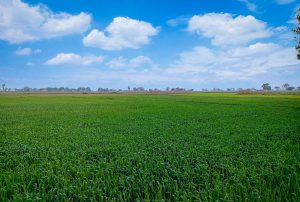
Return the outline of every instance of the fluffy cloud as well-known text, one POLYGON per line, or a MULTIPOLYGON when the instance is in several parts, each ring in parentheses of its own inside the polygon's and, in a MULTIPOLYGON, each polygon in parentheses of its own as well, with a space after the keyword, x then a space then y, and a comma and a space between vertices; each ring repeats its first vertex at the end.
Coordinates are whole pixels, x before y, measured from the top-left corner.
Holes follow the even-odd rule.
POLYGON ((15 51, 16 55, 23 56, 28 56, 32 54, 37 54, 41 53, 41 50, 40 49, 36 49, 34 50, 30 48, 23 48, 19 47, 16 51, 16 53, 15 51))
POLYGON ((203 15, 196 15, 191 18, 188 23, 188 31, 193 32, 199 35, 212 39, 212 44, 217 46, 228 45, 235 45, 246 44, 254 40, 268 37, 271 35, 271 31, 267 27, 266 23, 259 20, 252 16, 240 16, 242 15, 236 17, 230 14, 226 13, 220 13, 222 14, 214 13, 210 13, 203 15))
POLYGON ((233 47, 226 50, 220 50, 210 49, 206 47, 196 47, 191 51, 182 53, 179 60, 171 67, 166 70, 169 73, 174 74, 197 75, 204 77, 216 78, 231 79, 235 80, 238 79, 248 79, 254 76, 267 73, 281 69, 283 72, 285 68, 292 66, 299 65, 300 63, 296 58, 294 47, 283 47, 277 44, 271 43, 257 43, 243 47, 233 47))
POLYGON ((128 68, 129 68, 148 67, 153 64, 152 60, 148 57, 144 56, 138 56, 129 60, 121 56, 114 58, 105 64, 110 68, 113 69, 119 69, 127 67, 128 68))
POLYGON ((103 58, 104 57, 91 55, 87 56, 82 56, 77 54, 71 53, 60 53, 53 58, 48 60, 45 64, 48 65, 89 65, 95 63, 99 63, 103 62, 103 58))
POLYGON ((0 39, 7 41, 10 43, 17 44, 30 41, 35 41, 41 39, 63 36, 71 34, 82 33, 86 31, 90 28, 91 19, 90 15, 83 12, 77 15, 73 15, 66 13, 54 13, 45 6, 40 4, 35 6, 31 6, 25 3, 20 0, 0 0, 0 39))
POLYGON ((286 27, 268 28, 266 24, 252 16, 234 16, 230 14, 224 13, 219 14, 215 13, 209 13, 209 14, 193 16, 189 21, 188 26, 188 30, 211 39, 211 44, 222 47, 218 49, 200 46, 196 47, 191 51, 181 53, 180 58, 174 65, 166 70, 169 73, 174 74, 197 75, 203 77, 211 78, 234 79, 249 79, 259 75, 263 75, 273 71, 284 70, 299 64, 295 57, 296 53, 294 47, 286 47, 273 43, 252 42, 262 38, 266 38, 276 33, 278 39, 284 42, 285 40, 283 35, 286 31, 286 27), (252 43, 251 45, 246 45, 252 43))
POLYGON ((105 29, 104 31, 100 31, 96 29, 92 30, 83 40, 84 45, 86 46, 104 49, 105 50, 121 50, 126 48, 139 49, 142 45, 150 44, 150 37, 154 36, 154 35, 158 34, 159 30, 158 28, 153 27, 150 23, 133 19, 126 17, 116 17, 105 29))

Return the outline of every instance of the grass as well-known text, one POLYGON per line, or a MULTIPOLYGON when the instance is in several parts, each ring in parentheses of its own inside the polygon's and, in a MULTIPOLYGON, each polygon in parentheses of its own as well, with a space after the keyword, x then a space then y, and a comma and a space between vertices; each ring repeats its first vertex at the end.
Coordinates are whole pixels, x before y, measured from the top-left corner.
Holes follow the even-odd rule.
POLYGON ((171 95, 103 95, 97 96, 79 95, 52 96, 34 95, 0 95, 0 201, 123 201, 148 200, 185 201, 298 201, 300 197, 300 95, 277 95, 263 96, 259 95, 211 94, 201 94, 171 95))

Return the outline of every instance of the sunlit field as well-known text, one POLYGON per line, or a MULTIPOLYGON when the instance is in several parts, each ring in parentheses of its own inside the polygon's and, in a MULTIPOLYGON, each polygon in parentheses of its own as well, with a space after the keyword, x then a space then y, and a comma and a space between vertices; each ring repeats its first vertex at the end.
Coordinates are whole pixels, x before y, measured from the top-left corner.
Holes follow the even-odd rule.
POLYGON ((216 201, 298 201, 300 197, 300 95, 248 95, 205 93, 162 95, 33 95, 0 95, 0 201, 107 201, 163 200, 170 201, 216 201))

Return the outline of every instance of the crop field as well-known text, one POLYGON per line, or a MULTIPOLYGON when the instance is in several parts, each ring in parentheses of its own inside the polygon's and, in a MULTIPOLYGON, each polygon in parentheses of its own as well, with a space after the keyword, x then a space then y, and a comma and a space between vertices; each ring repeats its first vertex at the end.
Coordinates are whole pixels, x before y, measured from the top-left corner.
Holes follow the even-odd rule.
POLYGON ((94 95, 0 95, 0 201, 155 201, 299 201, 300 197, 300 95, 248 95, 205 93, 162 95, 94 95))

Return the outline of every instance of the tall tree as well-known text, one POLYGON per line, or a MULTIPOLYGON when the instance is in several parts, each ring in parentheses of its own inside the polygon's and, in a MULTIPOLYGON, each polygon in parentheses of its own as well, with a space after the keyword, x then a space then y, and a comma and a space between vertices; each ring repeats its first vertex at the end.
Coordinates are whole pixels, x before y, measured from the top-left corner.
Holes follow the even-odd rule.
POLYGON ((283 88, 287 90, 288 86, 289 87, 291 86, 287 83, 286 83, 282 85, 283 88))
POLYGON ((265 83, 262 85, 262 89, 265 90, 271 90, 271 87, 269 83, 265 83))
POLYGON ((297 19, 297 26, 294 30, 294 31, 296 34, 296 43, 297 57, 300 61, 300 7, 297 12, 296 21, 297 19))

